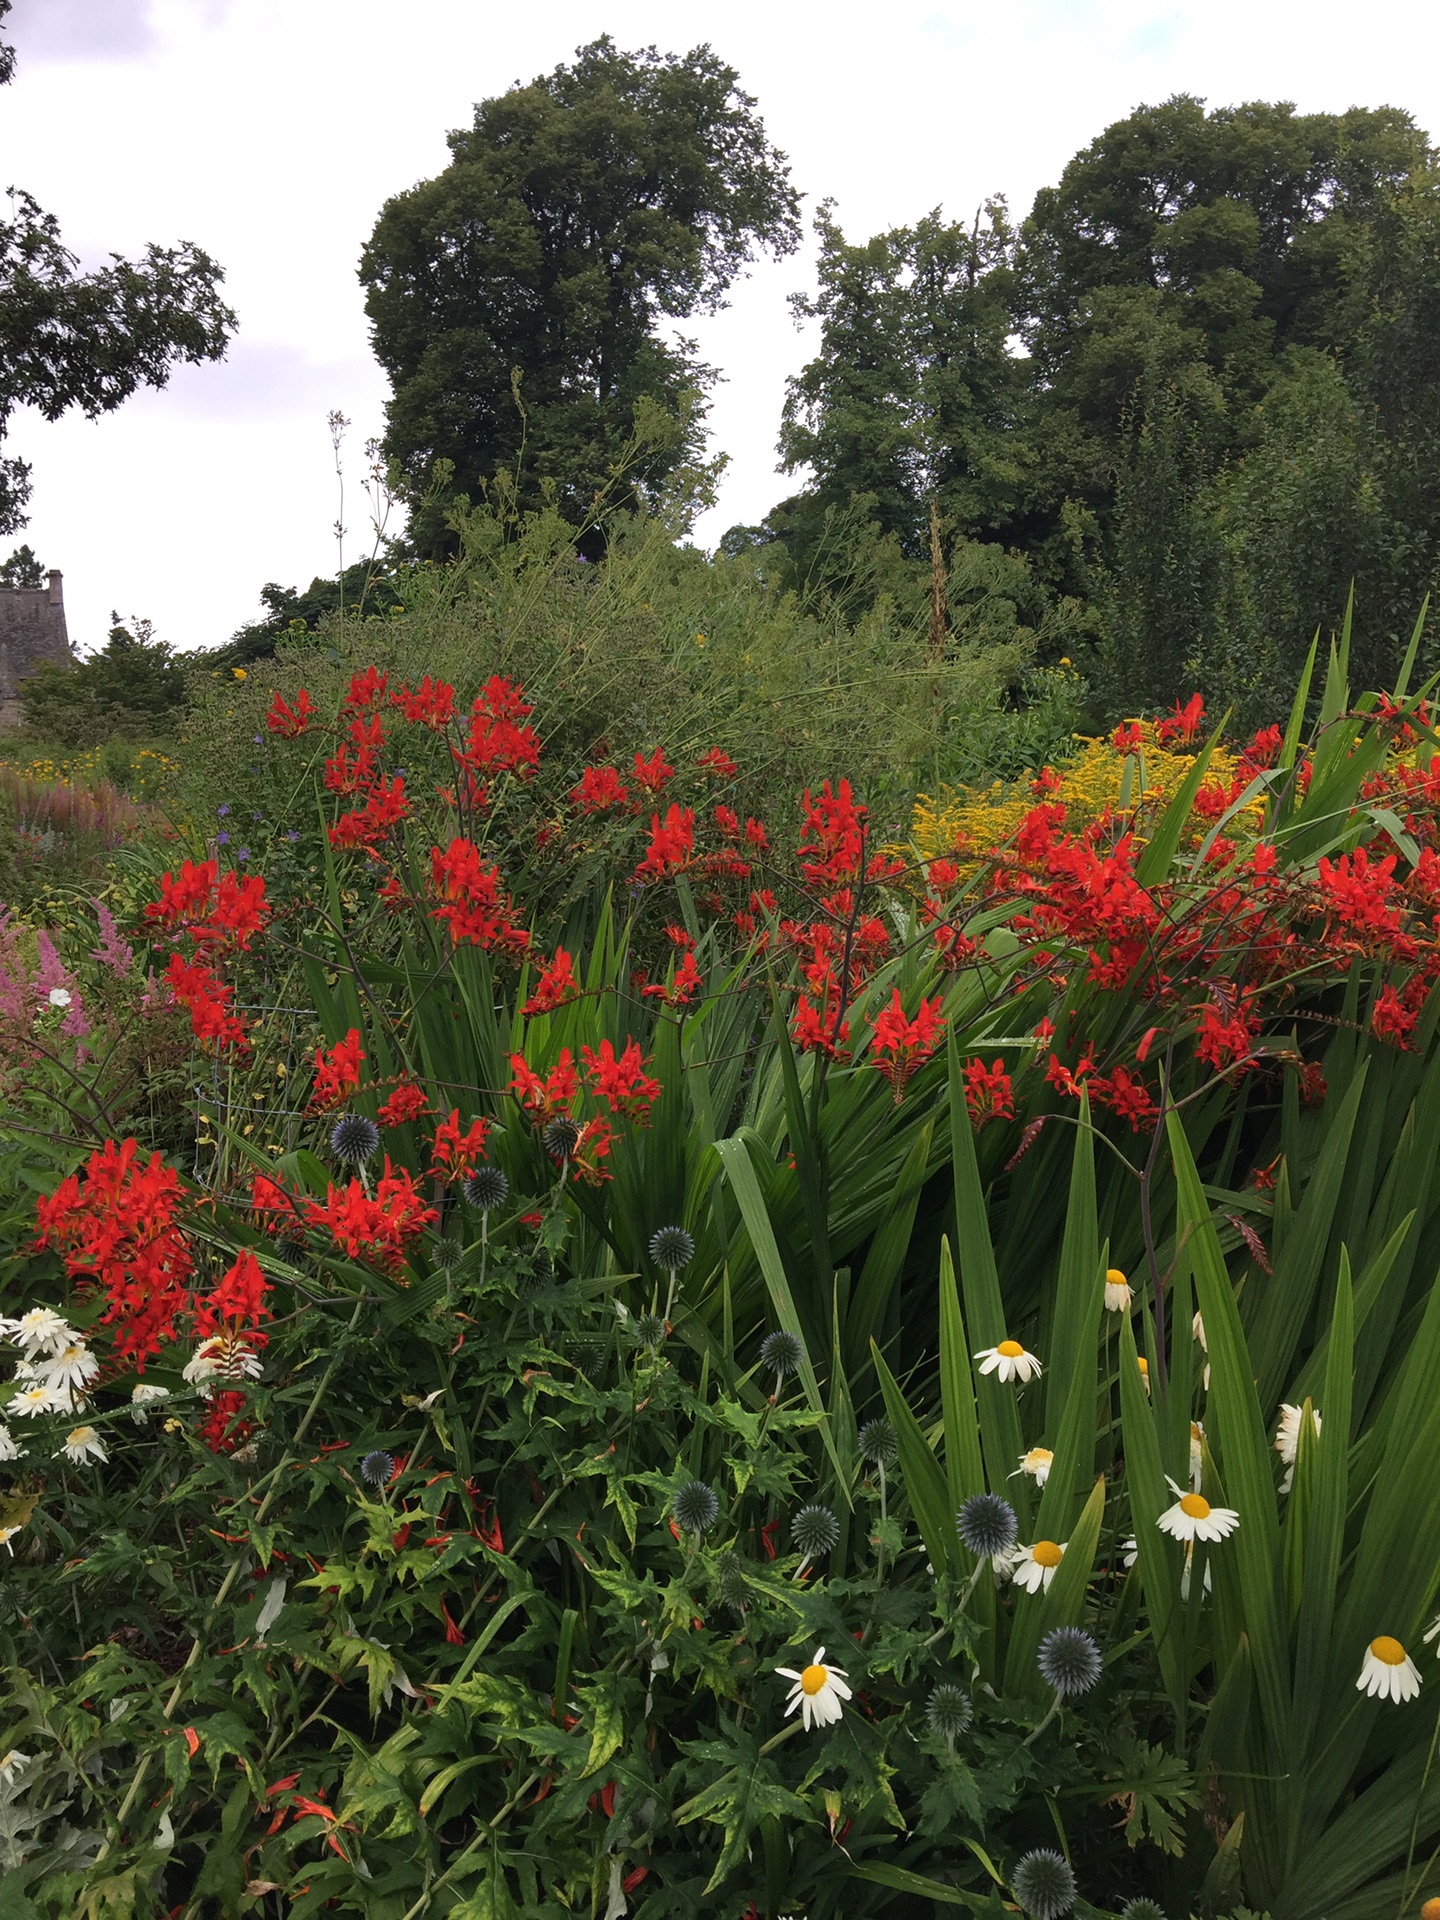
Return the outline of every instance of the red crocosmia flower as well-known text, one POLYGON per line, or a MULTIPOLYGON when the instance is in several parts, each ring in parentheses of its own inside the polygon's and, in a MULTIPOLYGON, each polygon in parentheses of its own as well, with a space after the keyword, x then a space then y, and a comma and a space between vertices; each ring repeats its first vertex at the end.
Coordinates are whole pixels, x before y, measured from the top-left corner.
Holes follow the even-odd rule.
POLYGON ((253 938, 264 929, 271 910, 266 898, 266 881, 259 873, 243 876, 230 869, 220 877, 215 900, 204 921, 193 929, 197 946, 225 944, 248 950, 253 938))
POLYGON ((704 983, 691 951, 686 951, 668 984, 653 984, 642 987, 642 996, 661 998, 669 1008, 677 1009, 687 1005, 704 983))
POLYGON ((739 839, 742 830, 738 815, 727 806, 717 805, 714 811, 715 822, 721 833, 728 839, 739 839))
POLYGON ((352 849, 368 848, 377 849, 384 845, 393 830, 410 813, 410 803, 406 795, 404 776, 397 775, 387 782, 382 776, 371 787, 363 805, 340 816, 328 830, 330 845, 352 849))
POLYGON ((350 721, 346 740, 335 753, 326 760, 323 779, 327 790, 343 794, 361 793, 368 790, 377 776, 379 755, 384 745, 384 733, 379 714, 373 714, 367 719, 358 711, 350 721))
POLYGON ((1030 783, 1030 791, 1036 799, 1044 800, 1047 796, 1059 791, 1063 783, 1062 775, 1054 768, 1046 765, 1030 783))
POLYGON ((634 778, 637 784, 648 792, 658 795, 674 774, 674 768, 665 762, 662 748, 657 748, 648 762, 637 749, 634 756, 634 778))
POLYGON ((203 1339, 219 1332, 244 1333, 248 1344, 257 1347, 265 1344, 267 1337, 259 1328, 259 1320, 270 1317, 266 1302, 269 1284, 253 1253, 247 1249, 240 1252, 209 1295, 199 1303, 194 1328, 196 1339, 203 1339))
POLYGON ((737 765, 725 751, 718 747, 712 747, 700 756, 697 762, 699 768, 718 778, 735 778, 739 771, 737 765))
POLYGON ((1420 1008, 1407 1006, 1402 1000, 1393 985, 1386 984, 1378 997, 1371 1019, 1372 1030, 1378 1038, 1392 1042, 1403 1049, 1407 1048, 1408 1039, 1418 1019, 1420 1008))
POLYGON ((612 1113, 625 1114, 641 1124, 648 1123, 651 1107, 662 1091, 660 1083, 644 1073, 645 1060, 639 1044, 628 1036, 624 1049, 618 1059, 610 1040, 602 1040, 598 1051, 582 1045, 581 1053, 593 1093, 608 1105, 612 1113))
POLYGON ((769 845, 765 825, 760 821, 752 817, 747 817, 744 831, 747 842, 759 852, 769 852, 769 845))
POLYGON ((296 737, 307 731, 316 712, 306 690, 301 687, 292 706, 278 691, 274 695, 272 705, 265 717, 268 730, 283 737, 296 737))
POLYGON ((540 755, 539 741, 532 727, 518 724, 532 712, 532 707, 524 701, 521 687, 500 675, 492 675, 473 702, 465 749, 453 752, 456 763, 467 770, 472 780, 478 775, 489 778, 506 772, 527 779, 539 765, 540 755))
POLYGON ((930 1057, 943 1034, 946 1023, 940 997, 930 1001, 922 999, 914 1021, 906 1020, 899 990, 894 989, 890 1003, 876 1016, 871 1043, 871 1061, 892 1084, 897 1104, 902 1098, 906 1083, 915 1070, 930 1057))
POLYGON ((675 923, 667 923, 665 930, 667 939, 678 949, 683 952, 691 952, 695 947, 695 938, 685 926, 675 923))
POLYGON ((402 1125, 428 1114, 429 1102, 423 1088, 413 1082, 402 1081, 378 1110, 378 1118, 381 1125, 391 1127, 402 1125))
POLYGON ((1244 750, 1242 758, 1244 766, 1250 774, 1273 766, 1277 763, 1284 744, 1281 730, 1278 725, 1272 724, 1257 731, 1244 750))
POLYGON ((1122 1064, 1109 1076, 1092 1075, 1088 1083, 1091 1100, 1098 1106, 1107 1107, 1128 1121, 1133 1131, 1139 1132, 1146 1121, 1154 1117, 1157 1110, 1152 1097, 1141 1076, 1122 1064))
POLYGON ((1094 1060, 1091 1048, 1087 1046, 1075 1068, 1067 1068, 1052 1051, 1046 1071, 1046 1080, 1061 1092, 1077 1098, 1085 1090, 1089 1077, 1094 1072, 1094 1060))
POLYGON ((1001 1059, 997 1058, 989 1069, 980 1058, 968 1060, 962 1071, 966 1103, 972 1127, 977 1131, 991 1119, 1014 1118, 1012 1083, 1001 1059))
POLYGON ((942 896, 953 888, 959 882, 960 870, 956 861, 946 858, 932 860, 928 865, 926 875, 928 887, 935 893, 942 896))
POLYGON ((1173 713, 1157 722, 1155 731, 1162 745, 1182 744, 1189 745, 1196 741, 1204 725, 1205 713, 1203 697, 1198 691, 1183 705, 1177 698, 1173 713))
POLYGON ((1372 867, 1366 848, 1358 847, 1353 855, 1343 853, 1334 863, 1322 855, 1317 863, 1318 884, 1326 905, 1346 930, 1360 936, 1379 937, 1399 930, 1400 906, 1389 898, 1394 888, 1395 856, 1391 854, 1372 867))
POLYGON ((1221 1001, 1217 994, 1202 1009, 1197 1030, 1195 1048, 1196 1056, 1218 1072, 1246 1060, 1251 1051, 1252 1038, 1258 1029, 1258 1020, 1247 1011, 1243 1002, 1221 1001))
POLYGON ((434 847, 431 857, 431 887, 441 903, 431 911, 431 918, 449 923, 453 944, 472 943, 487 949, 497 947, 520 955, 529 947, 529 934, 512 919, 513 903, 503 887, 497 866, 483 863, 477 846, 458 835, 444 852, 434 847))
POLYGON ((308 1110, 312 1112, 322 1111, 341 1102, 358 1089, 360 1082, 360 1063, 367 1058, 361 1047, 361 1037, 358 1029, 350 1028, 344 1040, 333 1045, 328 1054, 321 1048, 315 1049, 315 1079, 308 1110))
POLYGON ((246 1396, 242 1391, 224 1390, 213 1394, 209 1400, 207 1416, 199 1428, 200 1438, 211 1452, 217 1454, 233 1452, 246 1441, 254 1430, 254 1423, 240 1418, 246 1403, 246 1396))
POLYGON ((94 1151, 82 1173, 69 1175, 51 1195, 37 1202, 37 1249, 53 1247, 83 1292, 98 1291, 107 1303, 99 1321, 114 1328, 115 1356, 143 1373, 145 1360, 159 1351, 161 1341, 176 1338, 176 1320, 192 1311, 193 1248, 180 1220, 185 1197, 175 1170, 165 1167, 156 1151, 142 1164, 135 1138, 94 1151))
POLYGON ((372 665, 364 670, 353 674, 342 707, 342 712, 357 713, 368 711, 380 702, 388 685, 388 674, 380 672, 372 665))
POLYGON ((490 1129, 490 1122, 482 1117, 475 1119, 463 1134, 460 1129, 458 1109, 453 1109, 448 1118, 440 1123, 434 1138, 431 1171, 452 1182, 465 1177, 473 1171, 477 1162, 486 1158, 485 1145, 490 1129))
POLYGON ((867 808, 855 802, 848 779, 842 779, 835 791, 827 778, 817 800, 807 788, 803 798, 804 819, 798 853, 804 876, 812 882, 831 882, 854 876, 860 868, 867 808))
POLYGON ((213 858, 197 865, 186 857, 177 878, 168 871, 162 875, 160 900, 145 904, 145 918, 176 932, 203 922, 208 915, 218 878, 218 864, 213 858))
POLYGON ((307 1224, 326 1229, 337 1247, 354 1259, 365 1258, 394 1274, 404 1265, 409 1244, 440 1217, 436 1208, 425 1206, 408 1169, 394 1170, 387 1154, 382 1177, 372 1198, 358 1177, 343 1188, 330 1184, 324 1204, 308 1198, 302 1202, 307 1224))
POLYGON ((663 826, 658 814, 652 816, 651 840, 645 857, 635 870, 635 880, 646 881, 661 878, 665 873, 681 868, 690 860, 694 850, 694 814, 691 808, 681 809, 677 803, 671 803, 663 826))
POLYGON ((578 1076, 569 1047, 562 1049, 557 1063, 543 1079, 533 1071, 520 1053, 511 1054, 512 1078, 510 1088, 518 1097, 523 1108, 536 1119, 549 1119, 561 1114, 568 1114, 579 1091, 578 1076))
POLYGON ((257 1173, 252 1177, 250 1211, 260 1226, 268 1233, 274 1234, 300 1219, 299 1209, 295 1200, 280 1183, 263 1174, 257 1173))
POLYGON ((171 953, 165 977, 175 1003, 186 1007, 196 1039, 214 1045, 217 1051, 229 1046, 245 1049, 249 1046, 244 1021, 229 1010, 233 989, 199 964, 186 964, 179 954, 171 953))
POLYGON ((407 684, 390 696, 390 703, 402 708, 408 721, 421 723, 436 731, 443 730, 454 717, 454 687, 449 682, 433 681, 428 672, 414 691, 407 684))
POLYGON ((1144 745, 1144 732, 1140 724, 1134 720, 1117 727, 1111 735, 1110 744, 1115 751, 1122 754, 1136 754, 1144 745))
POLYGON ((624 804, 628 796, 628 791, 616 769, 607 765, 587 767, 583 770, 580 782, 570 790, 568 797, 573 805, 582 812, 589 813, 605 811, 624 804))
POLYGON ((579 996, 580 986, 574 975, 572 955, 562 947, 557 946, 553 960, 543 970, 534 992, 522 1007, 522 1016, 526 1018, 553 1011, 579 996))
POLYGON ((603 1116, 594 1116, 583 1126, 569 1165, 571 1176, 587 1184, 597 1185, 612 1177, 601 1163, 610 1154, 613 1138, 613 1132, 610 1121, 603 1116))

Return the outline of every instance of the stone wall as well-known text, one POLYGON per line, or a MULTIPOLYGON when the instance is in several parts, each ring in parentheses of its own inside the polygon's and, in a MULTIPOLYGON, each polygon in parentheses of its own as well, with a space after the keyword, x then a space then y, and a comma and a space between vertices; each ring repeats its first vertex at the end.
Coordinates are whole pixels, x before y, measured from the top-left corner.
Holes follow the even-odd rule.
POLYGON ((17 725, 23 717, 19 694, 22 681, 44 661, 69 666, 71 659, 64 610, 61 572, 52 569, 48 576, 48 585, 38 589, 0 589, 0 727, 17 725))

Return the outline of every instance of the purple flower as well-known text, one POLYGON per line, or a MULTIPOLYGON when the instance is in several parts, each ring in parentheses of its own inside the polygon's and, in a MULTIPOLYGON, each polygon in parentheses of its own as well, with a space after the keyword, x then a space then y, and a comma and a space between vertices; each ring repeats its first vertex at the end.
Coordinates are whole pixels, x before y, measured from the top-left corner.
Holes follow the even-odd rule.
POLYGON ((242 847, 237 850, 236 858, 238 862, 243 863, 248 862, 250 855, 248 847, 242 847))
POLYGON ((121 938, 113 915, 103 903, 97 900, 92 902, 96 909, 100 933, 100 943, 90 954, 119 977, 127 977, 134 958, 132 947, 121 938))
POLYGON ((216 835, 217 845, 229 845, 230 837, 227 832, 222 831, 216 835))
POLYGON ((228 815, 231 809, 229 803, 221 803, 217 808, 217 815, 222 818, 228 815))
POLYGON ((297 842, 301 837, 299 831, 293 828, 288 830, 285 837, 290 842, 297 842))

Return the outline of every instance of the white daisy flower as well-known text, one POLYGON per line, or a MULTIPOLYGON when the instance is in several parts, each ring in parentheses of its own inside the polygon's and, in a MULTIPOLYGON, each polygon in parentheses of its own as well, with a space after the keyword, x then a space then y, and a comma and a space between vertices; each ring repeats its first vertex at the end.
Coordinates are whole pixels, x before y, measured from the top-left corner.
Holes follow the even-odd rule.
POLYGON ((1203 1465, 1204 1429, 1201 1422, 1192 1421, 1190 1428, 1189 1467, 1192 1492, 1200 1493, 1203 1482, 1203 1465))
POLYGON ((39 1363, 41 1376, 47 1383, 68 1396, 80 1393, 99 1370, 99 1360, 78 1338, 52 1350, 39 1363))
POLYGON ((1423 1636, 1424 1642, 1428 1644, 1440 1636, 1440 1615, 1435 1620, 1423 1636))
POLYGON ((33 1417, 67 1409, 69 1397, 59 1392, 46 1381, 42 1380, 22 1387, 10 1398, 7 1411, 13 1416, 33 1417))
POLYGON ((1045 1487, 1053 1462, 1053 1452, 1043 1447, 1034 1447, 1020 1457, 1019 1466, 1007 1477, 1015 1477, 1022 1472, 1034 1476, 1037 1489, 1045 1487))
POLYGON ((72 993, 64 987, 53 987, 48 994, 48 1001, 50 1006, 56 1008, 69 1008, 72 1003, 72 993))
MULTIPOLYGON (((1122 1565, 1127 1571, 1133 1568, 1138 1560, 1138 1542, 1132 1537, 1122 1542, 1122 1565)), ((1187 1545, 1185 1563, 1182 1572, 1181 1593, 1183 1598, 1188 1598, 1193 1558, 1193 1542, 1187 1545)), ((1202 1587, 1207 1595, 1212 1591, 1212 1567, 1207 1557, 1202 1587)))
MULTIPOLYGON (((1195 1340, 1200 1344, 1202 1351, 1208 1356, 1208 1342, 1201 1313, 1197 1310, 1192 1319, 1192 1332, 1195 1340)), ((1208 1358, 1203 1369, 1202 1381, 1203 1389, 1208 1392, 1210 1387, 1211 1371, 1208 1358)))
POLYGON ((1240 1517, 1237 1511, 1212 1505, 1199 1492, 1185 1492, 1172 1480, 1167 1482, 1179 1498, 1156 1521, 1157 1526, 1179 1540, 1192 1542, 1198 1539, 1207 1543, 1222 1541, 1238 1526, 1240 1517))
POLYGON ((1144 1354, 1137 1356, 1137 1364, 1143 1387, 1148 1398, 1151 1394, 1151 1384, 1149 1375, 1148 1360, 1144 1354))
POLYGON ((146 1423, 150 1409, 157 1403, 170 1398, 170 1390, 163 1385, 147 1382, 139 1382, 131 1392, 132 1418, 135 1424, 142 1425, 146 1423))
POLYGON ((31 1757, 19 1750, 12 1748, 0 1756, 0 1782, 7 1787, 13 1785, 17 1774, 30 1764, 31 1757))
POLYGON ((1418 1670, 1399 1641, 1389 1636, 1380 1636, 1371 1641, 1366 1650, 1355 1686, 1371 1697, 1379 1695, 1398 1703, 1414 1698, 1420 1690, 1421 1682, 1418 1670))
POLYGON ((1041 1540, 1028 1547, 1017 1547, 1011 1555, 1011 1575, 1016 1583, 1032 1593, 1048 1589, 1065 1552, 1065 1545, 1046 1540, 1041 1540))
POLYGON ((1128 1313, 1132 1304, 1133 1293, 1123 1272, 1114 1268, 1107 1270, 1104 1286, 1104 1305, 1107 1310, 1117 1313, 1128 1313))
POLYGON ((49 1307, 37 1307, 29 1310, 14 1323, 14 1336, 31 1356, 38 1348, 53 1351, 78 1341, 79 1337, 62 1316, 49 1307))
POLYGON ((23 1457, 24 1450, 18 1446, 6 1425, 0 1422, 0 1462, 8 1462, 23 1457))
POLYGON ((217 1379, 231 1382, 258 1377, 263 1369, 258 1354, 240 1337, 226 1333, 212 1336, 201 1342, 191 1360, 183 1370, 183 1378, 208 1398, 217 1379))
MULTIPOLYGON (((1274 1446, 1287 1470, 1281 1484, 1281 1491, 1288 1493, 1292 1488, 1302 1422, 1304 1415, 1303 1408, 1287 1403, 1282 1404, 1274 1446)), ((1322 1426, 1322 1416, 1312 1405, 1310 1412, 1314 1435, 1318 1439, 1322 1426)))
POLYGON ((6 1525, 0 1527, 0 1544, 3 1544, 13 1557, 13 1538, 22 1531, 21 1525, 6 1525))
POLYGON ((776 1669, 778 1674, 796 1682, 789 1694, 785 1712, 787 1718, 800 1707, 805 1730, 838 1722, 842 1716, 842 1702, 851 1699, 852 1691, 846 1682, 844 1671, 825 1662, 825 1648, 819 1647, 811 1663, 802 1670, 776 1669))
POLYGON ((81 1465, 92 1459, 102 1463, 108 1460, 108 1454, 97 1429, 91 1425, 81 1425, 73 1429, 68 1435, 61 1451, 73 1464, 81 1465))
POLYGON ((992 1348, 975 1353, 972 1357, 983 1362, 979 1370, 982 1376, 998 1371, 999 1380, 1004 1384, 1018 1378, 1024 1384, 1041 1373, 1042 1367, 1038 1359, 1026 1351, 1020 1343, 1007 1339, 992 1348))

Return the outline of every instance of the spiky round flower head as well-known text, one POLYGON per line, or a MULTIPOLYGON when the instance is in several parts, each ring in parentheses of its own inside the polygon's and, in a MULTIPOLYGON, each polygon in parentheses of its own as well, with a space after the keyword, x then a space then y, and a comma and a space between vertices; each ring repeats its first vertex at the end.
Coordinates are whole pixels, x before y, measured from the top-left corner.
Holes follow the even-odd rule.
POLYGON ((639 1345, 652 1350, 656 1349, 663 1343, 666 1336, 666 1323, 662 1315, 655 1313, 647 1313, 635 1317, 632 1323, 632 1334, 639 1345))
POLYGON ((554 1159, 567 1162, 572 1158, 579 1143, 581 1129, 574 1119, 561 1115, 551 1120, 542 1130, 542 1141, 545 1149, 554 1159))
POLYGON ((381 1138, 379 1129, 374 1121, 365 1116, 347 1113, 339 1117, 333 1124, 330 1134, 330 1149, 335 1158, 347 1165, 358 1168, 366 1164, 380 1150, 381 1138))
POLYGON ((737 1611, 742 1611, 745 1605, 746 1583, 743 1563, 739 1555, 727 1549, 716 1556, 713 1573, 715 1591, 721 1603, 737 1611))
POLYGON ((719 1500, 713 1489, 703 1481, 691 1480, 680 1488, 673 1498, 672 1513, 677 1525, 682 1531, 700 1534, 708 1531, 715 1523, 719 1514, 719 1500))
POLYGON ((476 1169, 464 1181, 462 1191, 466 1204, 477 1210, 486 1213, 504 1204, 510 1193, 509 1180, 498 1167, 486 1165, 476 1169))
POLYGON ((1015 1544, 1019 1524, 1014 1509, 1000 1495, 985 1492, 971 1496, 961 1507, 957 1516, 957 1527, 963 1544, 976 1555, 994 1557, 1005 1553, 1015 1544))
POLYGON ((811 1503, 801 1508, 794 1517, 791 1529, 792 1540, 796 1548, 808 1559, 831 1552, 837 1543, 839 1530, 835 1514, 827 1507, 818 1503, 811 1503))
POLYGON ((767 1334, 761 1344, 759 1357, 761 1368, 782 1378, 800 1369, 804 1356, 804 1350, 800 1338, 790 1330, 778 1329, 767 1334))
POLYGON ((359 1469, 361 1478, 371 1487, 378 1488, 387 1484, 393 1475, 396 1463, 393 1455, 385 1449, 371 1449, 362 1457, 359 1469))
POLYGON ((931 1692, 925 1708, 927 1721, 932 1731, 951 1743, 969 1727, 973 1716, 973 1705, 969 1694, 961 1687, 952 1683, 940 1683, 931 1692))
POLYGON ((1165 1911, 1157 1903, 1145 1896, 1139 1896, 1130 1900, 1121 1910, 1120 1920, 1168 1920, 1165 1911))
POLYGON ((1101 1656, 1095 1640, 1083 1629, 1071 1626, 1060 1626, 1043 1635, 1037 1654, 1037 1661, 1042 1678, 1060 1695, 1071 1696, 1088 1692, 1099 1680, 1102 1668, 1101 1656))
POLYGON ((448 1271, 458 1266, 464 1257, 464 1247, 457 1238, 442 1236, 435 1241, 432 1248, 431 1256, 434 1267, 443 1271, 448 1271))
POLYGON ((656 1230, 649 1242, 650 1259, 658 1266, 669 1273, 677 1273, 690 1264, 695 1254, 695 1243, 691 1234, 684 1228, 676 1225, 666 1225, 656 1230))
POLYGON ((1062 1855, 1052 1849, 1035 1849, 1023 1855, 1016 1865, 1012 1877, 1012 1889, 1023 1910, 1035 1920, 1057 1920, 1072 1909, 1076 1893, 1076 1883, 1070 1867, 1062 1855))
POLYGON ((866 1423, 859 1431, 858 1444, 862 1457, 884 1467, 889 1467, 895 1462, 898 1451, 897 1439, 891 1422, 883 1415, 866 1423))

